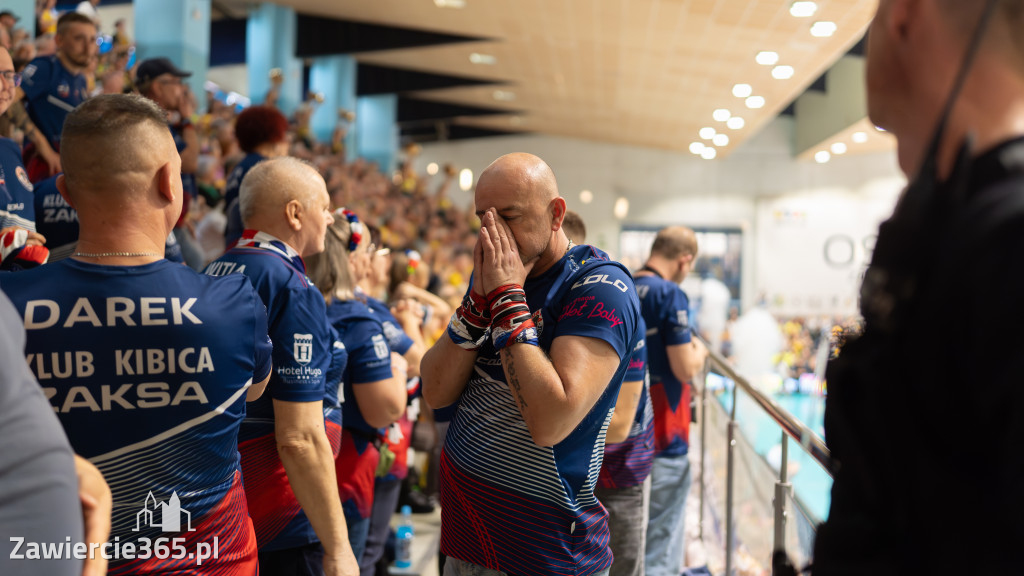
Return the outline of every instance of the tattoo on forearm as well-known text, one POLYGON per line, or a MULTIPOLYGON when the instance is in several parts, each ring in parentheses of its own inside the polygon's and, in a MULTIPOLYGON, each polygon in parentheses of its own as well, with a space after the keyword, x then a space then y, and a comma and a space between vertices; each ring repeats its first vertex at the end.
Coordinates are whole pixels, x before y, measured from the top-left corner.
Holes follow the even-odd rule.
POLYGON ((510 386, 515 395, 521 411, 525 418, 525 413, 527 404, 522 394, 521 385, 515 367, 513 356, 509 350, 506 349, 501 351, 502 361, 506 371, 510 386))

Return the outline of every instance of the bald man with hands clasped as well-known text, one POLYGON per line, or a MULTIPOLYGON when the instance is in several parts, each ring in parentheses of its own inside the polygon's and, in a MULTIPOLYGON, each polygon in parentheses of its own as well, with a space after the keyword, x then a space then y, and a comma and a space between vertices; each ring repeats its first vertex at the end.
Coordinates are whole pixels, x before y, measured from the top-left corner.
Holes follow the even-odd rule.
POLYGON ((581 576, 606 573, 612 559, 608 544, 607 513, 593 495, 603 450, 605 432, 632 350, 638 338, 639 305, 630 275, 622 266, 591 246, 575 246, 560 228, 566 209, 549 166, 531 154, 510 154, 497 159, 481 175, 474 195, 482 226, 474 253, 475 265, 472 284, 447 331, 422 360, 423 396, 434 409, 456 405, 442 458, 442 552, 448 556, 445 575, 549 574, 568 570, 581 576), (523 520, 521 510, 530 510, 530 520, 523 520))

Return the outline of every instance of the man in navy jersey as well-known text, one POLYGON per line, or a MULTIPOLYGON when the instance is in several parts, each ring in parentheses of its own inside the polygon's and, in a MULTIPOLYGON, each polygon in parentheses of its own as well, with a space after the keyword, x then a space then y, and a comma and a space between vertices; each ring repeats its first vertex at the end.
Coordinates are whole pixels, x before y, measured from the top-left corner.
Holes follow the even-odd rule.
POLYGON ((445 574, 515 574, 526 576, 560 573, 581 576, 606 573, 612 561, 606 512, 593 494, 604 449, 604 434, 638 334, 639 303, 628 271, 591 246, 574 246, 560 228, 566 208, 550 168, 537 156, 518 153, 500 157, 483 172, 476 187, 475 202, 482 224, 475 251, 475 267, 470 288, 445 333, 424 357, 421 366, 424 399, 435 409, 457 404, 442 456, 442 552, 446 555, 445 574))
MULTIPOLYGON (((614 557, 610 576, 643 576, 650 487, 649 476, 653 465, 654 441, 653 410, 649 394, 649 380, 647 376, 647 352, 645 339, 640 339, 634 348, 608 430, 604 457, 595 494, 608 511, 611 536, 610 544, 614 557)), ((647 330, 642 318, 639 322, 641 334, 647 330)))
POLYGON ((140 94, 152 100, 167 113, 167 121, 181 159, 182 168, 181 177, 185 195, 182 211, 173 232, 185 262, 196 270, 202 268, 204 260, 193 235, 185 225, 191 203, 197 195, 195 176, 198 167, 199 143, 195 128, 191 122, 193 103, 184 81, 192 73, 179 70, 168 58, 152 58, 139 63, 136 73, 136 86, 140 94))
MULTIPOLYGON (((649 380, 647 376, 647 352, 645 339, 641 338, 634 348, 607 431, 604 458, 594 493, 608 511, 608 520, 611 537, 609 545, 614 556, 610 576, 642 576, 644 572, 644 557, 650 484, 648 480, 653 462, 653 412, 649 395, 649 380)), ((583 244, 586 240, 586 227, 580 215, 568 209, 562 224, 565 232, 573 241, 583 244)), ((641 334, 646 333, 646 326, 640 317, 639 330, 641 334)))
POLYGON ((68 113, 83 102, 87 96, 87 83, 83 73, 98 51, 96 24, 84 15, 70 12, 63 15, 58 21, 56 38, 57 50, 55 55, 38 57, 28 64, 22 74, 23 80, 15 99, 24 101, 30 120, 20 126, 31 143, 23 152, 30 181, 37 182, 60 171, 61 161, 58 155, 63 124, 68 113))
POLYGON ((323 404, 335 337, 328 322, 324 298, 306 275, 304 258, 323 251, 327 226, 333 223, 325 181, 311 165, 293 158, 285 157, 264 161, 252 168, 243 180, 240 195, 241 215, 246 228, 237 245, 208 266, 205 273, 216 276, 242 274, 250 280, 267 306, 275 367, 266 397, 251 405, 239 439, 246 490, 260 548, 260 565, 262 573, 278 575, 357 575, 360 569, 352 552, 339 497, 332 449, 325 431, 323 404))
POLYGON ((78 247, 69 259, 0 278, 0 286, 25 320, 27 361, 64 428, 75 452, 92 461, 104 475, 113 494, 112 539, 102 552, 110 561, 110 573, 253 574, 256 570, 256 544, 243 489, 237 442, 247 400, 259 398, 270 376, 271 360, 265 309, 256 291, 242 278, 213 279, 162 259, 163 243, 181 207, 179 161, 159 108, 136 96, 106 95, 88 101, 69 115, 64 125, 62 155, 65 172, 56 184, 68 202, 78 210, 81 231, 78 247), (174 549, 167 555, 154 547, 164 544, 174 549))
MULTIPOLYGON (((22 269, 45 261, 47 250, 42 245, 45 241, 45 236, 37 233, 33 197, 33 186, 22 163, 20 146, 11 139, 0 137, 0 269, 22 269)), ((0 49, 0 114, 6 113, 13 102, 16 88, 21 78, 15 73, 13 61, 6 50, 0 49)))
POLYGON ((642 315, 647 327, 647 338, 651 400, 653 405, 656 455, 651 476, 650 517, 647 531, 645 569, 649 576, 677 576, 681 570, 683 542, 685 502, 691 478, 688 456, 688 434, 690 422, 690 383, 704 364, 708 352, 699 341, 691 339, 687 296, 678 286, 692 269, 697 253, 696 235, 688 228, 677 226, 662 229, 657 234, 647 263, 635 275, 636 289, 640 298, 642 315))
POLYGON ((37 216, 36 231, 46 238, 50 263, 69 257, 74 250, 78 239, 79 228, 77 211, 69 205, 60 193, 56 184, 57 177, 51 177, 34 185, 34 198, 35 212, 37 216))

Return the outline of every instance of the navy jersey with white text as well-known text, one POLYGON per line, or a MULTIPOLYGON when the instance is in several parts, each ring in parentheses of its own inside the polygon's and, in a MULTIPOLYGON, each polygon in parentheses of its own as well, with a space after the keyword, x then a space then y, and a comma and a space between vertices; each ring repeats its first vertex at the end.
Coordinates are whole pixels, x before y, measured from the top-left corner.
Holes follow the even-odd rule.
POLYGON ((363 416, 355 394, 356 387, 392 378, 391 355, 379 316, 361 299, 345 301, 334 300, 327 308, 327 317, 348 351, 349 357, 344 376, 344 391, 348 400, 342 407, 344 424, 341 449, 336 459, 336 473, 342 505, 347 518, 355 520, 368 518, 371 512, 374 492, 374 481, 379 452, 372 442, 383 434, 383 430, 371 427, 363 416))
POLYGON ((294 250, 279 240, 265 233, 246 230, 238 245, 207 266, 204 273, 216 276, 241 274, 248 278, 266 304, 270 337, 273 342, 273 371, 267 390, 259 400, 251 403, 240 433, 239 441, 246 492, 260 550, 276 550, 297 547, 318 541, 291 488, 277 450, 275 434, 273 400, 322 403, 327 396, 326 377, 332 362, 334 337, 326 320, 324 298, 306 275, 304 262, 294 250))
POLYGON ((640 297, 642 314, 647 325, 647 339, 651 398, 655 416, 655 439, 657 455, 678 456, 688 453, 688 434, 690 422, 690 388, 688 384, 679 381, 673 373, 668 359, 666 347, 691 343, 691 333, 688 314, 689 304, 687 296, 677 284, 654 275, 641 275, 636 276, 637 291, 640 297))
MULTIPOLYGON (((628 436, 622 443, 606 445, 604 459, 598 483, 600 488, 620 489, 638 485, 645 481, 653 468, 654 446, 653 410, 649 393, 649 379, 647 375, 647 351, 645 339, 641 336, 631 356, 625 382, 644 382, 628 436)), ((639 321, 640 334, 646 333, 646 325, 641 317, 639 321)))
POLYGON ((79 224, 77 211, 67 203, 58 190, 56 184, 56 175, 35 184, 34 196, 35 212, 37 216, 36 230, 46 238, 46 246, 50 252, 49 262, 52 263, 70 256, 76 247, 79 233, 79 224))
POLYGON ((35 216, 35 206, 33 196, 33 186, 29 180, 28 175, 22 163, 20 147, 13 141, 7 138, 0 138, 0 229, 15 226, 31 231, 36 231, 35 216))
POLYGON ((219 559, 197 566, 194 560, 113 560, 109 574, 138 573, 168 570, 176 574, 254 574, 256 543, 241 482, 238 446, 239 429, 246 414, 247 387, 266 378, 271 369, 265 307, 254 289, 241 278, 212 278, 164 260, 136 267, 104 266, 68 259, 26 271, 0 276, 0 285, 23 317, 28 339, 26 349, 28 363, 58 416, 76 453, 92 461, 101 470, 113 493, 112 540, 138 543, 141 538, 184 537, 189 551, 199 542, 219 541, 219 559), (157 511, 167 505, 181 510, 180 527, 168 525, 167 514, 157 511))
POLYGON ((27 65, 22 73, 21 89, 25 92, 26 109, 30 118, 35 125, 46 137, 56 150, 61 137, 64 122, 68 114, 86 99, 88 90, 85 75, 73 74, 66 69, 55 54, 36 58, 27 65))

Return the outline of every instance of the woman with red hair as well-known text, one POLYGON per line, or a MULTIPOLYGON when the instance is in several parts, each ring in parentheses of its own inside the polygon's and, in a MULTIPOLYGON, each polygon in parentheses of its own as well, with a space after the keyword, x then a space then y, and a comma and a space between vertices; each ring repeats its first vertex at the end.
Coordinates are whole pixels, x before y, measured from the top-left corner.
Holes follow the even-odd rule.
POLYGON ((288 122, 284 115, 274 107, 266 106, 252 106, 241 112, 235 121, 235 136, 239 146, 246 155, 236 166, 228 177, 225 192, 225 202, 227 217, 225 236, 226 249, 234 246, 244 229, 240 213, 238 199, 241 182, 249 170, 258 163, 266 159, 287 155, 289 143, 288 132, 288 122))

